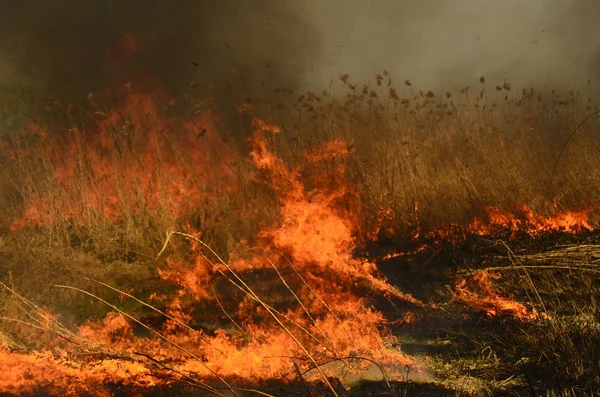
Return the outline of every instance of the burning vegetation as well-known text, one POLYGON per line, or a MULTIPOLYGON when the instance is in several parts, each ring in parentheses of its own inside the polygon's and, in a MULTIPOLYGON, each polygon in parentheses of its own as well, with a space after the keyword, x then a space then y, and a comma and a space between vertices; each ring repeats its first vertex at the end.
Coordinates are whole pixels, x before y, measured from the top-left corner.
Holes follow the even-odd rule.
MULTIPOLYGON (((412 373, 442 395, 523 392, 544 387, 549 369, 576 360, 568 373, 552 373, 554 389, 591 391, 599 377, 591 368, 599 358, 579 351, 582 337, 586 344, 600 343, 594 302, 598 294, 595 233, 599 175, 589 166, 599 160, 593 119, 576 135, 569 136, 587 110, 581 95, 514 91, 508 82, 489 91, 484 79, 474 100, 466 89, 460 97, 417 91, 409 81, 397 88, 387 73, 381 73, 373 86, 355 86, 347 75, 340 76, 346 95, 306 93, 298 98, 289 90, 265 92, 265 99, 253 101, 239 96, 236 116, 220 111, 214 100, 188 95, 180 102, 157 90, 145 93, 128 84, 110 108, 102 95, 90 95, 84 107, 49 104, 36 119, 23 120, 0 141, 2 200, 0 342, 0 393, 11 395, 146 395, 160 390, 199 391, 214 395, 308 395, 408 395, 412 373), (371 392, 355 380, 367 373, 376 373, 377 387, 371 392), (559 357, 547 355, 553 342, 559 357), (415 350, 415 338, 426 352, 415 350), (452 353, 438 348, 451 344, 452 353), (580 325, 568 330, 568 320, 580 325)), ((132 51, 136 50, 134 39, 123 42, 132 51)))

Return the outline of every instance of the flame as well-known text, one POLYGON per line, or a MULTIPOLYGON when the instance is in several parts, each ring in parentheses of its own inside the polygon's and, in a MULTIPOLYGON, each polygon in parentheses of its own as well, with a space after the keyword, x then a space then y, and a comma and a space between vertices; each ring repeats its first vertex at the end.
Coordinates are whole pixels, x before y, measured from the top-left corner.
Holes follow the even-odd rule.
MULTIPOLYGON (((26 354, 0 349, 0 361, 6 369, 0 384, 1 393, 20 394, 42 389, 63 395, 111 395, 104 386, 111 383, 130 388, 149 388, 181 381, 228 385, 232 379, 255 382, 288 378, 297 371, 312 371, 317 364, 338 360, 357 370, 366 364, 348 358, 363 357, 385 365, 416 366, 414 359, 397 349, 399 342, 390 332, 391 325, 413 321, 413 313, 404 313, 400 320, 388 319, 373 303, 381 295, 420 307, 427 305, 391 285, 372 261, 356 257, 355 252, 365 234, 372 239, 394 234, 396 216, 390 208, 379 212, 372 232, 359 229, 364 212, 358 194, 348 182, 344 160, 353 153, 345 142, 335 139, 303 153, 298 161, 289 165, 272 150, 269 139, 280 133, 279 127, 253 115, 248 103, 239 110, 252 116, 252 134, 249 141, 254 180, 270 188, 277 204, 275 222, 264 224, 252 243, 240 242, 225 261, 204 243, 202 233, 188 224, 183 232, 168 234, 190 239, 189 251, 182 252, 186 245, 176 245, 157 270, 161 278, 176 289, 172 294, 153 294, 145 306, 161 316, 163 322, 151 327, 115 307, 103 320, 88 321, 76 329, 77 346, 48 340, 48 349, 26 354)), ((46 182, 35 181, 36 175, 25 175, 26 184, 47 183, 46 188, 26 193, 24 213, 9 226, 14 232, 29 227, 49 228, 66 223, 84 227, 103 222, 119 226, 134 218, 166 219, 160 226, 185 225, 190 215, 211 207, 225 196, 236 194, 242 182, 235 166, 241 155, 226 144, 219 132, 220 117, 212 111, 197 109, 189 121, 174 120, 162 111, 155 98, 129 90, 124 102, 109 112, 102 111, 93 96, 89 98, 95 109, 92 119, 63 133, 29 123, 21 135, 36 134, 36 142, 16 146, 10 156, 17 165, 32 156, 39 158, 53 171, 46 182)), ((465 238, 467 234, 519 236, 522 232, 533 237, 552 232, 580 233, 593 230, 589 220, 593 208, 542 216, 521 205, 514 214, 494 207, 485 208, 486 214, 467 225, 425 231, 418 219, 418 202, 414 214, 407 222, 413 229, 410 240, 465 238)), ((493 315, 508 314, 525 321, 541 317, 537 311, 497 293, 491 282, 500 275, 480 271, 472 279, 459 281, 455 287, 455 299, 493 315)), ((132 56, 140 49, 133 36, 125 36, 118 47, 124 55, 132 56)), ((116 291, 119 300, 136 299, 130 292, 116 291)), ((422 252, 426 246, 420 245, 412 253, 422 252)), ((41 329, 52 330, 47 323, 41 329)))
MULTIPOLYGON (((555 233, 580 234, 596 230, 590 219, 597 209, 594 205, 576 210, 561 211, 557 209, 553 214, 547 215, 536 213, 523 203, 518 203, 513 211, 509 211, 493 206, 487 206, 483 208, 485 215, 476 217, 467 225, 451 224, 445 227, 432 227, 423 231, 419 224, 417 206, 411 219, 407 220, 406 224, 413 227, 412 240, 416 242, 421 242, 423 237, 425 241, 449 241, 456 242, 463 241, 469 236, 507 237, 512 240, 522 236, 527 236, 531 238, 535 238, 545 235, 555 233)), ((374 234, 369 237, 376 241, 380 234, 374 234)), ((386 233, 394 235, 393 229, 387 228, 386 233)), ((389 256, 404 255, 404 253, 394 253, 389 256)), ((421 246, 414 252, 419 252, 426 244, 421 246)), ((394 216, 386 213, 388 219, 394 216)), ((377 229, 377 233, 381 233, 381 229, 377 229)))
POLYGON ((509 298, 501 297, 493 287, 492 280, 500 279, 502 275, 491 273, 483 270, 473 274, 471 290, 467 279, 463 279, 457 282, 455 286, 455 298, 472 307, 485 311, 487 315, 493 316, 503 314, 509 314, 521 320, 534 320, 540 318, 540 313, 534 308, 529 309, 522 304, 509 298))
POLYGON ((37 196, 32 197, 21 218, 12 222, 10 228, 14 231, 30 225, 44 226, 67 221, 83 226, 97 218, 112 222, 118 222, 131 215, 139 215, 142 210, 155 214, 170 214, 171 219, 180 219, 195 209, 204 207, 208 201, 217 199, 202 187, 211 186, 212 191, 223 193, 231 192, 236 186, 232 150, 225 145, 216 129, 217 116, 209 111, 198 111, 192 119, 180 125, 171 122, 158 112, 156 103, 150 97, 139 94, 130 94, 123 106, 107 114, 99 112, 94 119, 95 128, 87 130, 71 129, 64 133, 47 133, 39 126, 28 124, 25 132, 36 132, 43 137, 30 151, 13 151, 12 156, 17 163, 25 160, 27 156, 34 154, 50 163, 54 171, 50 188, 62 195, 57 197, 37 196), (180 141, 175 144, 167 139, 166 132, 174 133, 181 134, 180 141))
POLYGON ((558 211, 554 214, 550 216, 545 216, 535 213, 524 204, 520 204, 517 209, 516 214, 506 211, 496 207, 486 207, 487 219, 475 219, 466 229, 471 233, 481 235, 493 235, 499 232, 509 233, 514 239, 518 233, 525 233, 532 237, 554 232, 560 232, 573 234, 577 234, 588 231, 593 231, 594 227, 590 225, 590 216, 596 210, 593 207, 570 211, 558 211))
MULTIPOLYGON (((345 169, 341 160, 351 152, 345 143, 335 140, 304 154, 303 161, 295 166, 287 165, 270 150, 265 134, 278 134, 278 128, 254 117, 250 157, 279 202, 279 216, 276 224, 264 226, 254 246, 241 243, 226 263, 208 251, 200 240, 201 234, 192 231, 189 256, 170 255, 159 270, 160 277, 178 287, 164 309, 165 323, 149 331, 151 336, 140 336, 135 327, 142 326, 122 312, 111 312, 102 321, 90 321, 78 328, 77 338, 101 351, 85 360, 75 358, 74 352, 45 351, 27 355, 3 352, 2 362, 11 360, 11 375, 0 387, 0 391, 17 394, 40 387, 67 395, 76 395, 84 391, 103 395, 102 385, 113 382, 129 387, 150 387, 186 379, 215 382, 239 378, 254 382, 277 378, 285 379, 298 370, 309 371, 316 364, 341 359, 350 367, 361 368, 365 363, 348 363, 348 357, 365 357, 383 364, 415 366, 414 359, 397 349, 398 342, 389 329, 390 321, 371 304, 371 297, 381 294, 422 306, 421 302, 391 286, 372 262, 354 257, 359 212, 355 193, 344 182, 345 169), (325 176, 307 171, 314 165, 329 163, 331 173, 325 176), (210 330, 196 324, 204 315, 216 329, 210 330), (169 367, 169 377, 155 377, 169 367)), ((40 196, 30 201, 21 218, 11 224, 13 231, 29 226, 47 227, 63 219, 82 224, 93 216, 117 223, 143 209, 156 213, 168 209, 175 219, 184 219, 189 210, 205 206, 207 195, 190 176, 190 168, 211 169, 219 178, 202 173, 199 180, 207 185, 215 183, 224 193, 236 186, 231 163, 225 159, 215 163, 212 156, 228 152, 214 128, 214 114, 202 112, 191 122, 182 124, 186 145, 179 148, 191 162, 182 167, 175 152, 161 138, 161 129, 173 127, 161 117, 154 102, 133 94, 123 109, 101 116, 93 133, 72 130, 73 144, 67 140, 53 141, 47 133, 43 145, 34 149, 44 154, 55 170, 54 181, 62 195, 61 200, 40 196), (142 161, 134 162, 120 153, 122 146, 114 134, 127 126, 142 161), (89 180, 75 184, 82 174, 70 161, 74 159, 89 165, 89 180), (195 144, 201 132, 202 145, 195 144)), ((128 293, 119 291, 119 298, 134 298, 128 293)))
POLYGON ((148 388, 159 384, 148 369, 138 363, 115 359, 107 359, 91 363, 77 363, 70 359, 64 351, 52 352, 48 350, 26 354, 10 352, 0 348, 0 360, 3 370, 0 379, 0 392, 10 395, 32 394, 44 390, 48 392, 68 396, 75 396, 89 394, 92 390, 94 395, 102 397, 113 395, 107 385, 126 381, 134 384, 139 387, 148 388))

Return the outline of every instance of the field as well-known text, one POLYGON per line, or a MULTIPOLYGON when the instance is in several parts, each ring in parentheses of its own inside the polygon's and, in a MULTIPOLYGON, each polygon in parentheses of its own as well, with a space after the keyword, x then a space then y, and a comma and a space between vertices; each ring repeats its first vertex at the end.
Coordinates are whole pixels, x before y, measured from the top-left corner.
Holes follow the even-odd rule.
POLYGON ((0 357, 5 376, 0 381, 0 395, 143 395, 486 396, 490 395, 593 396, 600 390, 599 259, 600 147, 598 110, 585 92, 513 87, 508 81, 488 82, 484 77, 457 92, 420 91, 409 81, 394 81, 385 71, 363 86, 344 74, 325 91, 300 93, 287 89, 254 91, 250 99, 241 80, 227 99, 196 94, 197 82, 180 98, 171 98, 161 90, 143 91, 127 85, 108 96, 90 94, 82 106, 34 98, 14 102, 9 96, 2 104, 4 121, 0 137, 0 357))

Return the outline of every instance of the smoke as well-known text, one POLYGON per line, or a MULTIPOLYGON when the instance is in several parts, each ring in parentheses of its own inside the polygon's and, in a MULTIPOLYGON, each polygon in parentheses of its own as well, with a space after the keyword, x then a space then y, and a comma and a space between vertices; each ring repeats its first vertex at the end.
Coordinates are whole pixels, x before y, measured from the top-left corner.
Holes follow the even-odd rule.
POLYGON ((382 0, 375 1, 347 0, 244 1, 234 0, 114 0, 92 1, 62 0, 0 0, 0 82, 20 84, 24 82, 46 89, 59 98, 83 98, 87 93, 131 81, 141 86, 159 81, 173 96, 182 93, 194 79, 204 86, 211 83, 219 87, 230 79, 233 68, 256 84, 264 80, 272 87, 296 87, 321 90, 341 73, 349 73, 355 82, 371 82, 377 73, 387 69, 397 81, 410 79, 417 88, 437 90, 460 88, 473 84, 483 75, 493 84, 508 80, 515 86, 552 86, 558 88, 583 88, 591 77, 592 88, 600 88, 600 26, 596 20, 600 12, 600 2, 593 0, 382 0))
POLYGON ((417 88, 434 90, 460 88, 477 83, 479 77, 484 76, 491 82, 502 84, 505 78, 516 86, 552 86, 556 88, 584 88, 589 77, 594 81, 600 78, 600 25, 596 22, 600 11, 600 3, 596 0, 404 0, 383 0, 372 2, 358 0, 350 2, 310 2, 314 23, 322 41, 322 55, 312 68, 321 87, 331 78, 342 72, 349 73, 355 82, 374 81, 374 74, 386 69, 398 80, 410 79, 417 88))
POLYGON ((105 0, 97 1, 61 0, 2 0, 2 12, 0 16, 0 83, 28 83, 39 89, 46 89, 58 98, 78 99, 89 93, 127 82, 146 86, 158 82, 175 96, 187 88, 191 81, 198 81, 202 87, 210 83, 221 87, 234 69, 255 83, 266 79, 273 86, 295 86, 302 74, 302 61, 316 57, 318 44, 301 2, 272 0, 250 1, 226 0, 105 0))

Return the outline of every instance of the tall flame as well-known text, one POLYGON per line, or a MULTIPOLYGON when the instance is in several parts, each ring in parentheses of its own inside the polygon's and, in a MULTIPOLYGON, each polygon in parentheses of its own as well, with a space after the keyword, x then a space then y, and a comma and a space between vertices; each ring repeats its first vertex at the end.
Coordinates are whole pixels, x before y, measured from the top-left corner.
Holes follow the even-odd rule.
MULTIPOLYGON (((397 349, 398 341, 390 333, 388 319, 371 304, 371 297, 381 294, 420 306, 424 304, 389 284, 372 262, 354 257, 356 225, 351 207, 340 205, 353 201, 352 191, 343 183, 345 168, 337 161, 331 175, 314 176, 309 190, 302 176, 302 164, 293 167, 286 164, 270 150, 265 134, 277 134, 278 128, 254 117, 251 159, 275 194, 280 206, 277 224, 264 226, 254 247, 242 244, 224 261, 206 246, 198 232, 179 233, 191 240, 189 259, 172 251, 158 272, 163 279, 177 286, 177 291, 169 296, 152 296, 157 301, 166 302, 162 323, 151 330, 119 310, 110 313, 101 321, 89 321, 78 329, 76 338, 85 344, 26 355, 1 351, 0 362, 9 363, 9 376, 0 383, 0 391, 14 394, 28 392, 40 387, 74 396, 82 392, 107 393, 101 386, 111 382, 130 387, 149 387, 190 379, 198 383, 241 379, 256 381, 287 377, 297 371, 310 371, 317 364, 332 361, 343 361, 351 368, 362 368, 369 362, 351 358, 362 357, 393 366, 415 365, 413 359, 397 349), (83 346, 93 346, 83 360, 75 356, 83 346), (200 326, 203 316, 209 316, 212 327, 200 326), (141 336, 135 328, 141 326, 151 335, 141 336), (170 376, 156 376, 164 372, 170 376)), ((171 125, 161 118, 152 102, 148 98, 132 95, 125 108, 107 115, 85 144, 79 139, 75 147, 68 140, 80 138, 82 131, 71 131, 66 139, 51 140, 46 133, 43 146, 34 150, 46 150, 55 171, 54 181, 64 195, 61 203, 42 196, 30 201, 21 218, 11 224, 13 231, 31 225, 47 227, 59 216, 75 223, 84 222, 92 216, 118 223, 130 211, 143 208, 151 212, 168 209, 174 218, 183 218, 187 212, 202 206, 207 197, 198 182, 219 183, 223 193, 235 188, 232 164, 225 158, 210 170, 219 176, 214 180, 206 170, 196 179, 189 179, 190 170, 178 167, 177 156, 184 154, 194 166, 211 165, 211 154, 228 152, 213 127, 214 114, 200 112, 192 122, 183 124, 188 145, 174 149, 160 132, 171 125), (124 157, 117 132, 133 135, 140 162, 124 157), (77 167, 89 167, 90 180, 73 187, 77 167), (195 144, 201 134, 202 145, 195 144)), ((351 152, 343 142, 335 140, 305 154, 305 166, 346 156, 351 152)), ((120 298, 138 299, 123 291, 118 291, 120 298)))

